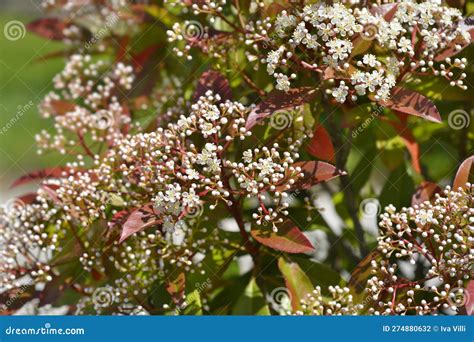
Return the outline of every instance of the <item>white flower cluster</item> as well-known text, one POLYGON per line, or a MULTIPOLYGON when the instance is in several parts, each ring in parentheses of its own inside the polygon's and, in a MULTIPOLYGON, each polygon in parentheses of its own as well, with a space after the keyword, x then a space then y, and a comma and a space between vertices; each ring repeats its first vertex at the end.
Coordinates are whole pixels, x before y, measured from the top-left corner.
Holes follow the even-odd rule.
POLYGON ((301 309, 294 312, 295 315, 357 315, 362 308, 362 305, 354 303, 353 297, 350 293, 350 289, 346 287, 334 286, 329 286, 328 288, 330 295, 329 297, 325 296, 321 293, 321 287, 317 286, 312 293, 307 294, 307 296, 300 301, 301 309))
POLYGON ((69 152, 82 143, 86 136, 90 136, 94 143, 106 142, 111 143, 122 135, 122 129, 131 123, 129 114, 119 99, 123 96, 126 91, 131 89, 134 78, 132 67, 120 63, 110 66, 101 61, 93 63, 90 55, 72 55, 64 70, 53 79, 55 90, 48 94, 40 105, 40 113, 44 118, 54 117, 55 136, 45 130, 37 135, 36 139, 41 149, 55 149, 64 154, 69 152))
POLYGON ((451 289, 463 288, 465 284, 472 276, 472 265, 474 261, 474 186, 468 183, 465 188, 454 191, 447 187, 441 195, 437 194, 434 203, 428 202, 396 212, 392 205, 386 208, 386 213, 382 214, 380 224, 382 235, 379 239, 378 248, 382 255, 382 261, 373 260, 372 265, 374 276, 368 280, 367 293, 376 305, 368 311, 372 314, 404 314, 408 313, 431 314, 450 309, 455 311, 459 308, 453 305, 451 289), (397 261, 406 260, 413 264, 421 261, 429 266, 422 279, 409 280, 402 277, 398 271, 397 261), (432 292, 433 298, 432 302, 426 299, 420 301, 416 295, 418 293, 432 292))
MULTIPOLYGON (((430 72, 436 75, 441 75, 450 81, 451 85, 466 88, 463 82, 465 74, 455 74, 455 68, 464 69, 467 61, 446 59, 446 64, 441 64, 436 68, 438 54, 451 47, 458 51, 471 41, 469 33, 462 23, 461 11, 443 6, 436 1, 429 1, 424 3, 404 2, 392 4, 397 7, 393 18, 386 19, 381 15, 364 8, 349 8, 339 3, 332 5, 317 4, 309 5, 299 12, 293 13, 282 11, 275 20, 273 34, 268 36, 269 27, 265 27, 261 35, 269 37, 265 43, 273 48, 261 62, 266 64, 268 73, 276 78, 276 88, 287 91, 291 85, 290 80, 298 76, 294 73, 288 74, 283 71, 302 68, 324 74, 323 78, 339 82, 338 86, 326 90, 339 102, 343 103, 349 98, 354 102, 358 96, 371 95, 376 101, 388 99, 391 90, 408 72, 422 75, 430 72), (387 57, 380 57, 379 49, 385 49, 391 54, 387 57), (373 46, 374 53, 367 51, 373 46)), ((253 32, 247 38, 256 42, 260 39, 253 32)))

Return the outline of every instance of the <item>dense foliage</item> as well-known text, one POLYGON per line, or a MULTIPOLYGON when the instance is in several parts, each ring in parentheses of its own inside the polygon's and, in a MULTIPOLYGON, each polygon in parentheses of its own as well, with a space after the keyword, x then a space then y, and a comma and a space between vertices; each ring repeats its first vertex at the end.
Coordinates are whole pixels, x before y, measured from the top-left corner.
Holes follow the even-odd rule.
POLYGON ((59 153, 67 162, 20 177, 13 187, 38 182, 38 190, 4 204, 0 217, 0 284, 3 313, 12 314, 27 302, 36 308, 61 307, 74 314, 246 314, 345 315, 463 314, 470 313, 474 254, 474 178, 473 133, 470 129, 473 68, 468 59, 474 32, 462 1, 351 2, 239 0, 164 1, 44 0, 47 16, 28 24, 29 30, 46 38, 64 42, 64 50, 43 58, 67 57, 65 69, 53 79, 54 89, 39 106, 40 115, 53 123, 51 129, 37 134, 38 153, 59 153))

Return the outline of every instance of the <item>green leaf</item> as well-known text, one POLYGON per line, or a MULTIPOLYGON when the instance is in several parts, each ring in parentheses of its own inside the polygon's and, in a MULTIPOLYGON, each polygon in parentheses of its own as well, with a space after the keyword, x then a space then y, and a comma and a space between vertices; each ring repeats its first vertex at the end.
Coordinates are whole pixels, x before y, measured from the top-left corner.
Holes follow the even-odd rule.
POLYGON ((411 198, 414 191, 414 183, 412 179, 408 174, 406 170, 405 165, 401 165, 401 166, 392 172, 388 178, 384 186, 380 195, 380 201, 382 208, 390 204, 392 204, 399 209, 404 206, 406 207, 410 206, 411 202, 411 198))
POLYGON ((251 278, 251 279, 244 292, 237 302, 234 308, 232 313, 235 315, 269 315, 270 313, 267 303, 263 294, 257 284, 255 278, 251 278))
POLYGON ((314 288, 310 280, 304 271, 300 267, 296 262, 287 261, 283 257, 279 257, 278 266, 285 280, 286 287, 291 295, 291 301, 293 310, 297 310, 301 309, 300 301, 313 291, 314 288))
POLYGON ((197 289, 192 292, 186 296, 186 298, 185 302, 181 305, 181 308, 182 314, 187 315, 201 315, 203 314, 202 309, 202 305, 200 295, 200 293, 197 289))

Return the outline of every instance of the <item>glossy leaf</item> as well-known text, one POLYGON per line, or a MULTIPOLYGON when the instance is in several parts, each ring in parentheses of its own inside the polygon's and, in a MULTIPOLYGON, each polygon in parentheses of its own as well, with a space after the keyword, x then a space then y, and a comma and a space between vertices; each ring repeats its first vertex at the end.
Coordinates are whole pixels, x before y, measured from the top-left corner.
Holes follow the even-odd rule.
POLYGON ((270 311, 268 307, 267 302, 262 292, 256 283, 255 278, 251 278, 250 282, 245 289, 243 294, 238 300, 231 314, 238 315, 270 315, 270 311))
MULTIPOLYGON (((298 162, 293 165, 296 167, 301 167, 301 172, 305 175, 293 185, 292 189, 308 189, 314 185, 324 181, 328 181, 335 178, 346 174, 346 172, 339 170, 334 166, 325 162, 317 161, 306 161, 302 162, 298 162)), ((286 190, 282 188, 281 190, 286 190)))
POLYGON ((474 183, 474 155, 465 160, 460 166, 456 174, 453 184, 453 189, 457 189, 460 187, 465 189, 466 187, 466 183, 471 182, 469 183, 474 183))
POLYGON ((157 218, 155 214, 154 209, 152 204, 148 204, 144 206, 133 211, 127 219, 123 225, 119 243, 123 242, 126 239, 130 236, 151 226, 156 225, 162 223, 157 218))
POLYGON ((228 81, 222 74, 214 70, 210 70, 203 73, 200 78, 198 82, 197 88, 193 96, 194 100, 197 100, 199 97, 204 96, 207 91, 210 90, 215 94, 219 94, 221 97, 221 101, 232 100, 232 92, 228 81))
POLYGON ((441 192, 441 188, 436 184, 428 181, 423 181, 420 186, 417 187, 416 191, 413 196, 412 199, 411 205, 414 206, 414 205, 418 205, 426 201, 429 201, 433 198, 435 194, 441 192))
POLYGON ((423 118, 427 120, 439 123, 441 122, 441 117, 439 112, 435 105, 427 98, 420 94, 412 90, 399 87, 394 87, 392 90, 392 95, 390 99, 381 102, 383 105, 393 110, 423 118))
POLYGON ((318 124, 314 132, 313 133, 313 137, 307 149, 308 153, 317 158, 322 160, 329 161, 333 163, 335 162, 335 152, 333 144, 330 136, 326 129, 322 125, 318 124))
POLYGON ((31 32, 38 34, 38 35, 50 40, 57 40, 59 41, 65 39, 64 31, 69 25, 61 19, 57 18, 42 18, 32 22, 27 25, 27 29, 31 32))
POLYGON ((21 177, 14 181, 10 188, 12 188, 26 184, 35 181, 40 181, 45 179, 62 178, 66 177, 74 171, 70 168, 66 167, 56 167, 54 168, 48 168, 30 173, 21 177))
POLYGON ((170 275, 167 279, 166 284, 166 288, 167 292, 171 295, 171 297, 176 304, 181 304, 184 296, 185 290, 185 273, 178 269, 175 269, 170 275))
POLYGON ((259 226, 251 230, 251 234, 253 238, 265 246, 288 253, 302 253, 313 252, 314 248, 308 239, 292 221, 288 219, 280 225, 278 225, 278 232, 274 232, 269 226, 259 226))
POLYGON ((279 257, 278 266, 280 270, 284 277, 286 286, 291 296, 291 301, 293 310, 297 310, 301 309, 301 305, 300 301, 313 291, 314 288, 309 278, 296 262, 287 261, 283 257, 279 257))
POLYGON ((247 119, 246 128, 250 129, 256 124, 276 111, 293 108, 297 107, 312 100, 316 94, 316 90, 311 87, 304 87, 300 88, 291 89, 287 92, 277 90, 273 90, 267 97, 267 98, 257 105, 252 111, 247 119))

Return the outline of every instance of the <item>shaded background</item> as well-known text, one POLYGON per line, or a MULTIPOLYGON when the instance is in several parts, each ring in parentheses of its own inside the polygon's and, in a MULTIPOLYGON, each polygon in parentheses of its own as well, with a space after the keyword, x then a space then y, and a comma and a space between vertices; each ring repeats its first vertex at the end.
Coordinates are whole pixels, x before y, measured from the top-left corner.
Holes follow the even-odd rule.
MULTIPOLYGON (((19 21, 25 25, 43 14, 39 0, 1 0, 0 5, 0 131, 5 132, 0 137, 0 203, 12 196, 25 192, 26 188, 9 189, 12 180, 29 171, 42 168, 60 161, 57 155, 38 156, 35 140, 35 134, 51 125, 51 121, 39 118, 37 106, 45 94, 52 89, 52 79, 56 73, 62 70, 65 61, 61 58, 51 59, 41 58, 52 52, 60 50, 64 44, 45 40, 25 30, 24 37, 13 41, 6 38, 5 26, 12 21, 19 21), (19 117, 14 124, 10 124, 15 117, 19 117)), ((30 187, 35 188, 34 183, 30 187)))

